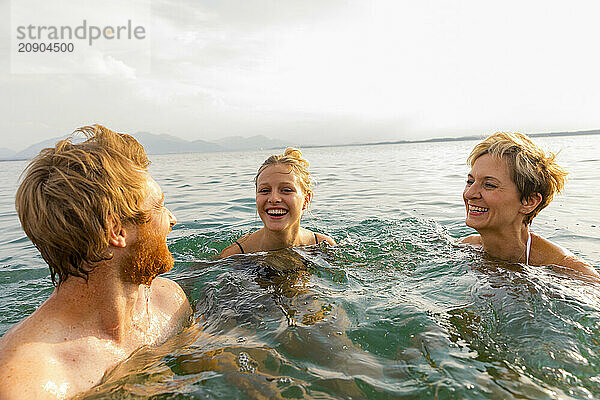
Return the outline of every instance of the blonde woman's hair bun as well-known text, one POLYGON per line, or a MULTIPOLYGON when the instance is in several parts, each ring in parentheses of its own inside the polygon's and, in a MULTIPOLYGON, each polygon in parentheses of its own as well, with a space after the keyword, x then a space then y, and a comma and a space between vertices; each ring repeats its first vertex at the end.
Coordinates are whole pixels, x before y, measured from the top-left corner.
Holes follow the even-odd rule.
POLYGON ((300 150, 296 148, 292 147, 287 147, 284 152, 284 156, 291 156, 295 158, 302 158, 302 154, 300 150))
POLYGON ((308 168, 310 163, 304 158, 302 153, 299 149, 292 147, 287 147, 282 155, 272 155, 261 165, 255 177, 255 184, 257 184, 259 175, 261 174, 263 170, 272 165, 285 165, 289 166, 292 173, 297 176, 305 194, 312 194, 312 182, 311 175, 308 168))
POLYGON ((304 158, 302 152, 298 149, 293 147, 289 147, 285 149, 283 156, 286 157, 292 158, 296 160, 301 163, 304 167, 308 167, 309 166, 309 162, 305 159, 304 158))

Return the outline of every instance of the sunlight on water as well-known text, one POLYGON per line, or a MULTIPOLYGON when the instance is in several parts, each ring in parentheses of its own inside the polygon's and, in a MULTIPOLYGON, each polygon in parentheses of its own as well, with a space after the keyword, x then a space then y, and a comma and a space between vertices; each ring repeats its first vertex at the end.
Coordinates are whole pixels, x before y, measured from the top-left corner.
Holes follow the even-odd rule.
MULTIPOLYGON (((464 213, 461 195, 467 166, 463 163, 473 142, 442 143, 317 149, 305 150, 318 183, 310 215, 305 218, 304 227, 332 235, 340 245, 333 247, 323 245, 233 257, 217 261, 212 257, 242 234, 262 226, 254 210, 253 175, 269 152, 153 156, 151 171, 166 193, 166 202, 179 220, 168 240, 177 263, 168 275, 182 285, 194 308, 191 326, 159 347, 142 348, 106 374, 101 384, 81 397, 89 399, 112 398, 382 398, 497 398, 592 398, 600 396, 600 300, 597 286, 570 278, 549 268, 532 268, 489 260, 476 250, 455 244, 457 238, 472 232, 463 225, 464 213)), ((535 219, 534 230, 558 242, 598 267, 600 263, 600 206, 594 200, 600 193, 593 183, 600 182, 600 145, 596 136, 575 140, 571 137, 539 140, 554 150, 562 149, 561 157, 572 173, 565 193, 535 219)), ((52 292, 46 266, 19 228, 12 204, 16 180, 3 180, 5 197, 0 198, 4 236, 0 256, 0 334, 32 311, 52 292)), ((24 163, 5 163, 16 177, 24 163)))

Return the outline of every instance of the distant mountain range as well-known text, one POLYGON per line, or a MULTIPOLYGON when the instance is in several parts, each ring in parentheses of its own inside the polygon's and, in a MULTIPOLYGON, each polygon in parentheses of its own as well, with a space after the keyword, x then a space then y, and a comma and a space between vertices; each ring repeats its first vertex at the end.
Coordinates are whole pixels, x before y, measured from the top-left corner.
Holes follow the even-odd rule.
MULTIPOLYGON (((198 153, 205 152, 218 152, 252 150, 273 149, 282 149, 290 145, 290 143, 270 138, 260 135, 250 137, 232 136, 223 138, 214 142, 199 140, 189 141, 170 135, 162 134, 158 135, 147 132, 138 132, 132 135, 144 146, 148 154, 198 153)), ((45 148, 52 147, 59 141, 71 135, 66 135, 50 139, 34 144, 19 152, 4 148, 0 148, 0 161, 11 160, 22 160, 32 158, 45 148)), ((340 146, 374 145, 455 141, 478 140, 482 136, 464 136, 451 138, 438 138, 419 140, 407 140, 361 143, 356 143, 340 146)), ((600 135, 600 130, 590 130, 586 131, 542 133, 529 134, 532 137, 543 137, 589 135, 600 135)), ((304 145, 303 148, 328 147, 332 145, 304 145)))
MULTIPOLYGON (((147 132, 139 132, 132 134, 144 147, 148 154, 198 153, 205 152, 219 152, 249 150, 255 150, 279 148, 284 148, 290 144, 280 140, 271 139, 262 135, 259 135, 246 138, 239 136, 226 137, 215 142, 211 142, 200 140, 189 141, 171 135, 163 134, 158 135, 147 132)), ((61 137, 57 137, 33 144, 23 150, 18 152, 5 148, 0 148, 0 160, 19 160, 30 159, 37 155, 42 149, 55 146, 57 142, 70 136, 69 134, 61 137)))

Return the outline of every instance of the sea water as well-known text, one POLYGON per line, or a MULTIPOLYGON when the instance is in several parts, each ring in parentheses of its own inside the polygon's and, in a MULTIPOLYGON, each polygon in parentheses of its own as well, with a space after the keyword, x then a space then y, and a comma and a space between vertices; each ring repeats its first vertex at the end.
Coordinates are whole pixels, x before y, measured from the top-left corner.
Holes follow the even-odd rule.
MULTIPOLYGON (((226 398, 424 398, 456 399, 481 398, 600 398, 600 287, 545 267, 532 267, 489 260, 472 248, 456 245, 459 238, 474 232, 464 225, 465 210, 461 195, 469 168, 464 162, 475 141, 467 141, 303 149, 316 179, 314 200, 302 226, 333 236, 339 246, 321 245, 214 260, 214 256, 241 235, 262 227, 255 210, 253 178, 258 167, 272 151, 162 155, 151 156, 150 171, 166 194, 166 203, 179 220, 167 241, 177 263, 167 275, 182 286, 195 310, 190 326, 159 347, 140 349, 105 375, 103 382, 82 398, 226 398)), ((566 190, 534 220, 533 231, 562 245, 600 269, 600 136, 536 138, 544 148, 560 152, 558 159, 570 172, 566 190)), ((0 162, 0 335, 36 309, 53 291, 47 267, 21 229, 14 208, 14 195, 25 161, 0 162)))

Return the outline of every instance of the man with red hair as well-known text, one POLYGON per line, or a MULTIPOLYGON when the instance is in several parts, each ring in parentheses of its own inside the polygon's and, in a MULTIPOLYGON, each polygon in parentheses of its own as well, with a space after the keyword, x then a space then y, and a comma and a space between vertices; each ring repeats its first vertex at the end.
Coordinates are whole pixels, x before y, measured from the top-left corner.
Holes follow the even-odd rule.
POLYGON ((53 148, 44 149, 28 166, 16 195, 16 207, 23 229, 49 266, 52 280, 56 287, 51 295, 34 313, 10 329, 0 340, 0 399, 29 399, 66 398, 85 391, 100 382, 106 370, 125 359, 140 346, 159 344, 182 327, 190 315, 190 306, 184 293, 177 283, 157 276, 172 269, 174 261, 167 247, 166 237, 177 220, 164 205, 164 195, 158 185, 147 172, 149 162, 142 146, 131 136, 113 132, 99 125, 77 129, 87 137, 86 141, 74 145, 69 139, 60 142, 53 148))

